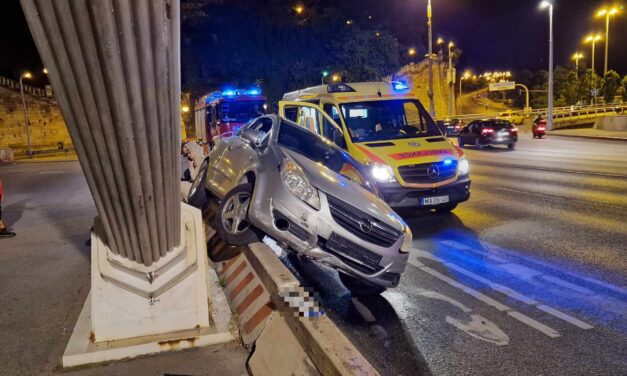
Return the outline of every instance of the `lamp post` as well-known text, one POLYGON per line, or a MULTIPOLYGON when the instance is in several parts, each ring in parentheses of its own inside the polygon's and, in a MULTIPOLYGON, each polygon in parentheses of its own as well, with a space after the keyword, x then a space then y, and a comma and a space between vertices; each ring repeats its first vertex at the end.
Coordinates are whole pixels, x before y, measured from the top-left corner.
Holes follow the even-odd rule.
POLYGON ((430 114, 433 118, 435 115, 435 105, 433 95, 433 71, 432 67, 433 63, 432 58, 433 53, 432 44, 432 13, 431 0, 428 0, 427 8, 428 30, 428 85, 428 96, 430 103, 430 114))
POLYGON ((324 80, 329 74, 330 73, 326 70, 321 72, 322 77, 321 80, 321 84, 324 85, 324 80))
POLYGON ((449 98, 448 115, 451 116, 453 115, 454 89, 455 73, 453 69, 452 62, 452 48, 456 45, 451 41, 448 45, 448 70, 449 92, 449 98))
POLYGON ((549 14, 549 65, 548 100, 547 123, 547 129, 552 131, 553 127, 553 1, 545 0, 540 3, 540 8, 544 9, 548 8, 549 14))
POLYGON ((408 50, 408 54, 411 58, 412 63, 414 63, 414 57, 416 53, 416 49, 415 48, 411 48, 408 50))
POLYGON ((459 114, 461 115, 462 111, 461 110, 461 105, 460 101, 462 94, 462 83, 463 81, 471 78, 472 76, 471 72, 468 69, 461 77, 460 75, 459 84, 459 96, 457 97, 458 107, 459 114))
POLYGON ((596 104, 596 93, 595 60, 595 46, 596 42, 602 38, 600 34, 597 33, 596 35, 592 34, 587 36, 584 42, 587 43, 591 43, 591 77, 592 99, 592 104, 596 104))
POLYGON ((600 17, 605 16, 606 21, 605 42, 605 51, 604 72, 604 76, 608 70, 608 58, 609 36, 609 23, 610 17, 617 14, 619 10, 617 7, 612 7, 610 8, 603 8, 597 12, 597 16, 600 17))
POLYGON ((573 56, 572 58, 575 60, 575 66, 576 80, 578 80, 579 61, 581 59, 584 57, 582 53, 578 52, 576 52, 573 56))
POLYGON ((23 104, 24 120, 25 127, 27 140, 27 153, 31 159, 33 154, 32 152, 32 148, 30 136, 30 130, 27 112, 24 93, 23 82, 24 78, 28 79, 32 78, 32 74, 29 72, 24 72, 20 77, 19 82, 21 95, 23 104))

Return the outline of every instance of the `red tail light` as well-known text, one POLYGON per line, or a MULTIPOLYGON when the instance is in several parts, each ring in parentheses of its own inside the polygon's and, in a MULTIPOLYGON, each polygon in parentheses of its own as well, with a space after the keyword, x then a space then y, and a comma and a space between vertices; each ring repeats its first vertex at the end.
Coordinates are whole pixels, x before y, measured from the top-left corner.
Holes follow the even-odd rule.
POLYGON ((545 127, 544 126, 540 126, 536 129, 539 131, 545 131, 545 127))
POLYGON ((456 129, 454 130, 460 130, 461 127, 458 125, 457 124, 454 128, 456 129))
POLYGON ((494 129, 490 128, 484 128, 482 131, 482 135, 489 135, 493 133, 494 133, 494 129))

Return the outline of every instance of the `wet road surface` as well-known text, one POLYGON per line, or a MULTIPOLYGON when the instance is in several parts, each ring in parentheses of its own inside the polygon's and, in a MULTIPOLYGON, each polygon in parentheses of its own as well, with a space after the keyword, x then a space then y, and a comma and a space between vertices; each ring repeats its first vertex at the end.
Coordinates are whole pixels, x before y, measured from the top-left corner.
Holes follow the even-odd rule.
POLYGON ((383 374, 483 375, 488 374, 533 375, 543 374, 562 375, 623 375, 627 369, 627 218, 627 143, 560 138, 536 140, 523 133, 515 151, 495 147, 482 150, 464 149, 471 162, 472 198, 449 214, 402 213, 414 233, 414 248, 399 287, 374 298, 352 298, 332 273, 310 265, 298 268, 302 276, 319 292, 323 307, 344 332, 383 374))

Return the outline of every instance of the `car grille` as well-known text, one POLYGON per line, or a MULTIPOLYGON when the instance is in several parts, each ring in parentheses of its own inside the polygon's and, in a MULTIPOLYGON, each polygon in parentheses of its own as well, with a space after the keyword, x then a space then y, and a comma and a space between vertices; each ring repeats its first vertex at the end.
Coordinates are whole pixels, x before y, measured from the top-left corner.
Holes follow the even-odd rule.
POLYGON ((382 259, 382 256, 372 252, 334 233, 333 232, 329 239, 323 242, 323 249, 328 252, 334 255, 350 266, 358 270, 369 274, 377 272, 383 269, 383 267, 379 265, 382 259))
POLYGON ((455 160, 447 160, 452 162, 446 165, 444 161, 439 162, 402 166, 398 167, 399 174, 406 183, 437 183, 451 178, 455 176, 458 162, 455 160))
POLYGON ((352 206, 334 197, 327 195, 327 198, 332 216, 338 224, 353 234, 366 241, 380 246, 389 247, 393 245, 400 237, 403 233, 390 226, 352 206))

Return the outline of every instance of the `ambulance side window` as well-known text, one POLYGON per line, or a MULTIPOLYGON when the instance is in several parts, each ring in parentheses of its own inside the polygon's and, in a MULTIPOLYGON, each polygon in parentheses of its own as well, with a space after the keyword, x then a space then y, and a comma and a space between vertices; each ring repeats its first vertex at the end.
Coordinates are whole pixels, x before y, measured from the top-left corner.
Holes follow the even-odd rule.
POLYGON ((291 121, 295 123, 298 123, 298 118, 299 108, 297 107, 286 107, 284 110, 284 116, 286 119, 291 121))
MULTIPOLYGON (((339 125, 340 123, 339 114, 336 107, 331 104, 324 104, 323 111, 328 115, 339 125)), ((335 127, 324 117, 322 117, 323 132, 323 136, 328 139, 332 141, 333 139, 333 130, 335 127)))
POLYGON ((301 125, 304 128, 314 133, 319 134, 321 133, 320 129, 319 120, 319 116, 318 112, 315 108, 307 107, 301 107, 299 113, 297 124, 301 125))

